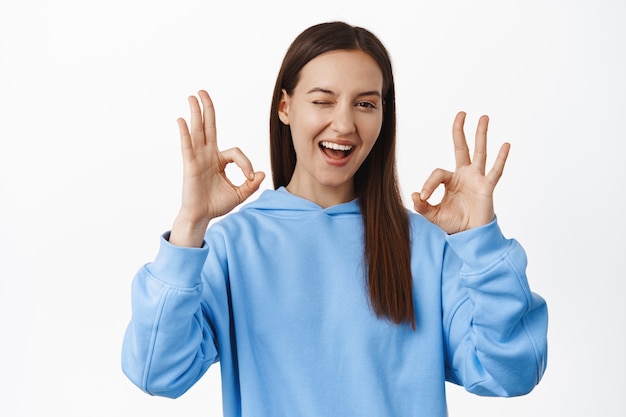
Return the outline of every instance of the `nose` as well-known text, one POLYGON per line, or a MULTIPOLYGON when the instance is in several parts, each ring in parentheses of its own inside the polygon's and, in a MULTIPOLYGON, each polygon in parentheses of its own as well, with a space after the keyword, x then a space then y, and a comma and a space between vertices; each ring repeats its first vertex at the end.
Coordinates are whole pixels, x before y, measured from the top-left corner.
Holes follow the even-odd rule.
POLYGON ((344 135, 352 133, 356 131, 353 109, 351 105, 342 104, 344 105, 336 105, 332 114, 331 128, 340 135, 344 135))

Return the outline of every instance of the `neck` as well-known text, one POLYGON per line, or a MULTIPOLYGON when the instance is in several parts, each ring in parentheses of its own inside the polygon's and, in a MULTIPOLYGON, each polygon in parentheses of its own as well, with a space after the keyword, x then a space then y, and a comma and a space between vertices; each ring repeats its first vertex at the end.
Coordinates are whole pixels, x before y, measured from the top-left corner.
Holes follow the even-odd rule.
POLYGON ((327 186, 319 184, 304 184, 293 177, 286 188, 290 193, 297 196, 308 200, 318 205, 323 208, 326 208, 340 204, 346 203, 352 201, 356 196, 351 182, 340 186, 327 186))

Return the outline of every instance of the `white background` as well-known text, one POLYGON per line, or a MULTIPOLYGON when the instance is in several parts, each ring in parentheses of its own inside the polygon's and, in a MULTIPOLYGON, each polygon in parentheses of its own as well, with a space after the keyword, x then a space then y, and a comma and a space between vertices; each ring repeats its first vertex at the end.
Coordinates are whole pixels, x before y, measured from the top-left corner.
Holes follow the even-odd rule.
POLYGON ((319 0, 310 2, 112 1, 105 2, 0 0, 0 414, 6 416, 118 416, 221 415, 219 368, 215 367, 184 396, 176 400, 150 397, 133 386, 120 371, 120 347, 130 313, 130 282, 136 270, 155 255, 160 233, 169 228, 178 208, 181 176, 176 117, 189 117, 186 97, 203 87, 211 93, 217 110, 218 140, 223 148, 239 146, 268 177, 262 187, 271 188, 268 146, 268 116, 272 87, 285 50, 296 35, 311 24, 338 18, 373 30, 388 47, 395 67, 399 129, 399 165, 402 188, 407 204, 434 167, 453 168, 450 125, 457 110, 468 111, 468 137, 472 137, 477 118, 484 113, 491 115, 489 142, 492 157, 505 139, 513 144, 509 160, 496 194, 496 208, 504 233, 521 241, 529 256, 529 279, 534 290, 548 299, 550 314, 548 369, 543 381, 529 396, 511 399, 479 398, 450 385, 448 402, 451 416, 623 416, 626 362, 624 353, 625 225, 624 174, 626 95, 626 4, 623 0, 427 1, 416 2, 319 0))

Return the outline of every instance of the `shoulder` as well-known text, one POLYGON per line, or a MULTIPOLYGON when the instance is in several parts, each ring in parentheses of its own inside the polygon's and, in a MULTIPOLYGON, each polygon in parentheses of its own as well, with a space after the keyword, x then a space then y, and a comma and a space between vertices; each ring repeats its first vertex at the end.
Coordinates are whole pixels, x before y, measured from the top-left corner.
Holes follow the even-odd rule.
POLYGON ((409 225, 412 236, 418 236, 423 238, 427 238, 437 240, 446 241, 446 233, 439 227, 431 222, 421 215, 413 211, 407 210, 409 219, 409 225))
POLYGON ((228 214, 213 221, 207 231, 207 237, 214 235, 220 235, 224 238, 239 238, 246 234, 257 232, 262 229, 269 228, 274 229, 283 227, 287 219, 297 219, 310 213, 314 208, 307 206, 312 204, 296 198, 282 189, 277 190, 265 190, 255 199, 245 203, 228 214))
POLYGON ((447 242, 446 233, 440 228, 419 214, 408 210, 412 256, 416 261, 423 262, 429 260, 433 262, 439 263, 443 257, 447 246, 447 242))

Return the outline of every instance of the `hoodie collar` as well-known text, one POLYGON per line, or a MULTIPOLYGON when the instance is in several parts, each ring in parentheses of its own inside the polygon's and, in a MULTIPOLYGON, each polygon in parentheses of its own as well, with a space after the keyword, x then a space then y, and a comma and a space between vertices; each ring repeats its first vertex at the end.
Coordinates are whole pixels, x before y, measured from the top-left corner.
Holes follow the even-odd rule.
POLYGON ((248 209, 269 211, 276 215, 287 217, 300 216, 308 213, 317 212, 321 212, 330 215, 355 214, 360 214, 360 210, 357 199, 344 203, 324 208, 309 200, 297 196, 289 192, 286 188, 282 186, 275 190, 265 190, 257 200, 246 205, 243 209, 248 209))

